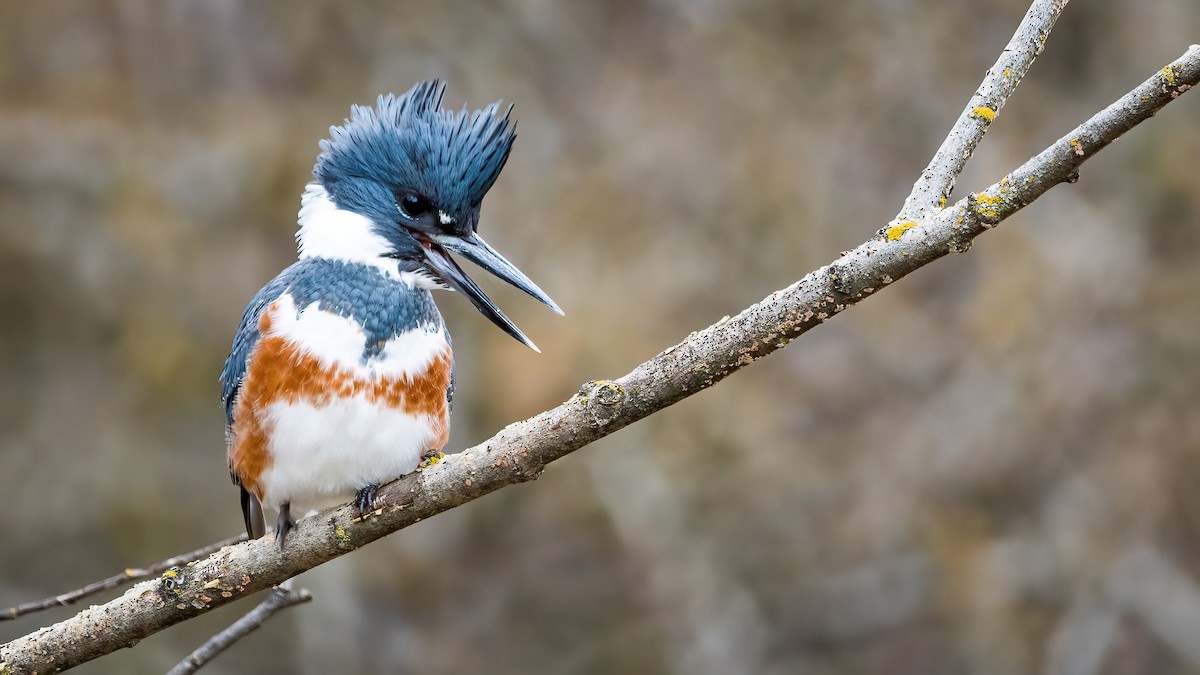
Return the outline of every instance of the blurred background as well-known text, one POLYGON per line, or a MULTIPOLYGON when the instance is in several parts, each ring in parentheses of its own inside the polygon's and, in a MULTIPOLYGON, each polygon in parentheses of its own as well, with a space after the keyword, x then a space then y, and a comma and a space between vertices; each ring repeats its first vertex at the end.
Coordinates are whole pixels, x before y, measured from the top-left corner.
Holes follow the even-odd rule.
MULTIPOLYGON (((217 377, 247 300, 294 257, 295 214, 321 140, 350 107, 433 76, 448 80, 448 107, 513 101, 521 138, 483 210, 485 236, 565 307, 565 320, 488 278, 484 286, 545 351, 539 356, 503 335, 455 295, 438 296, 455 338, 459 383, 451 451, 568 398, 587 379, 616 377, 691 332, 739 310, 865 240, 888 221, 1025 12, 1026 0, 689 1, 420 3, 214 0, 1 2, 0 7, 0 600, 7 608, 232 536, 242 527, 236 492, 227 475, 217 377)), ((208 673, 1200 673, 1200 117, 1200 93, 1184 97, 1086 165, 1079 184, 1060 186, 961 255, 937 262, 735 377, 551 466, 540 480, 479 499, 302 576, 317 601, 284 613, 208 667, 208 673)), ((1035 66, 971 162, 955 197, 991 183, 1197 43, 1200 5, 1192 0, 1092 0, 1069 5, 1035 66)), ((253 605, 252 600, 219 610, 78 669, 87 673, 162 672, 253 605)), ((0 642, 75 613, 66 608, 0 624, 0 642)))

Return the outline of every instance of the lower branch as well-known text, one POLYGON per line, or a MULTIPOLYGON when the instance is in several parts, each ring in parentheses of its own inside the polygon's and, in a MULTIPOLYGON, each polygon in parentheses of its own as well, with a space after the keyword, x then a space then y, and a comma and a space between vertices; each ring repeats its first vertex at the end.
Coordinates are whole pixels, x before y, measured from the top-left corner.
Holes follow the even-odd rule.
POLYGON ((1131 93, 1072 132, 1001 182, 921 222, 902 222, 883 229, 868 242, 736 315, 695 334, 644 363, 619 380, 588 382, 576 395, 558 407, 509 426, 487 441, 385 486, 379 493, 384 506, 364 519, 354 518, 355 508, 347 504, 299 521, 282 552, 271 537, 223 548, 203 561, 167 571, 160 579, 140 583, 117 599, 0 646, 0 673, 59 671, 133 644, 155 632, 275 584, 414 523, 508 485, 534 479, 548 463, 720 381, 737 370, 787 345, 791 340, 911 272, 951 252, 964 251, 977 236, 1063 180, 1071 180, 1080 164, 1117 136, 1146 119, 1200 80, 1200 47, 1194 48, 1131 93))
POLYGON ((141 580, 153 577, 174 566, 185 564, 205 557, 225 546, 238 543, 247 539, 243 533, 184 554, 156 563, 145 568, 130 568, 121 573, 87 585, 81 588, 37 601, 26 603, 0 611, 0 621, 15 619, 23 615, 59 606, 69 605, 83 598, 141 580))
POLYGON ((286 582, 272 590, 269 596, 252 610, 227 628, 215 635, 167 673, 167 675, 190 675, 241 638, 258 629, 277 612, 285 608, 311 601, 312 597, 311 593, 304 589, 292 591, 286 582))

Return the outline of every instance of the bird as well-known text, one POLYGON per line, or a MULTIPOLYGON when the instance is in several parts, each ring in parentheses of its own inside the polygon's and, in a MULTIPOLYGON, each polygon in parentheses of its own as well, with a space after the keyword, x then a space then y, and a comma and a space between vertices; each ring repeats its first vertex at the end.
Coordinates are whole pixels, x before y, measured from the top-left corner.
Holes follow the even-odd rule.
POLYGON ((447 441, 455 378, 451 337, 432 296, 433 290, 448 289, 464 295, 488 320, 535 351, 541 351, 470 278, 451 254, 457 254, 563 315, 561 307, 478 234, 481 203, 504 167, 516 136, 511 104, 502 114, 499 101, 476 111, 442 109, 445 83, 429 79, 400 95, 379 95, 375 107, 355 105, 341 126, 331 126, 301 199, 296 236, 298 258, 261 289, 247 305, 220 376, 230 475, 238 488, 247 535, 256 539, 266 534, 264 507, 277 511, 275 534, 281 548, 295 521, 292 513, 307 514, 352 500, 362 515, 375 511, 379 486, 417 469, 424 459, 439 456, 447 441))

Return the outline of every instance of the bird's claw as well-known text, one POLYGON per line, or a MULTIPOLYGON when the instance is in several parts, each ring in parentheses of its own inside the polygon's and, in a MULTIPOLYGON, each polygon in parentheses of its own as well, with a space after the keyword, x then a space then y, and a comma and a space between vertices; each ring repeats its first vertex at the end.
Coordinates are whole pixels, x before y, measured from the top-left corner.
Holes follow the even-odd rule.
POLYGON ((354 503, 359 512, 360 518, 365 518, 367 514, 376 510, 377 506, 376 502, 379 485, 375 484, 369 484, 357 490, 354 499, 354 503))
POLYGON ((276 538, 281 549, 284 547, 284 543, 287 535, 294 526, 294 522, 290 515, 290 502, 285 502, 280 508, 275 528, 276 538))

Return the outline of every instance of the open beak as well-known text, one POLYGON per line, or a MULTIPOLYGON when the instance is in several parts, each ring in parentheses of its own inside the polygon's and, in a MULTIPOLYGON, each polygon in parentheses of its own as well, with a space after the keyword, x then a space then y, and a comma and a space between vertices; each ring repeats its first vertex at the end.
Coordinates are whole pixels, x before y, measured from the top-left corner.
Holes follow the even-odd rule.
POLYGON ((447 249, 458 253, 479 266, 543 303, 560 315, 564 314, 557 304, 531 280, 490 246, 476 233, 472 232, 465 237, 439 236, 418 237, 425 249, 425 261, 429 269, 446 284, 465 295, 482 314, 508 334, 540 354, 539 348, 490 300, 478 286, 447 253, 447 249))

